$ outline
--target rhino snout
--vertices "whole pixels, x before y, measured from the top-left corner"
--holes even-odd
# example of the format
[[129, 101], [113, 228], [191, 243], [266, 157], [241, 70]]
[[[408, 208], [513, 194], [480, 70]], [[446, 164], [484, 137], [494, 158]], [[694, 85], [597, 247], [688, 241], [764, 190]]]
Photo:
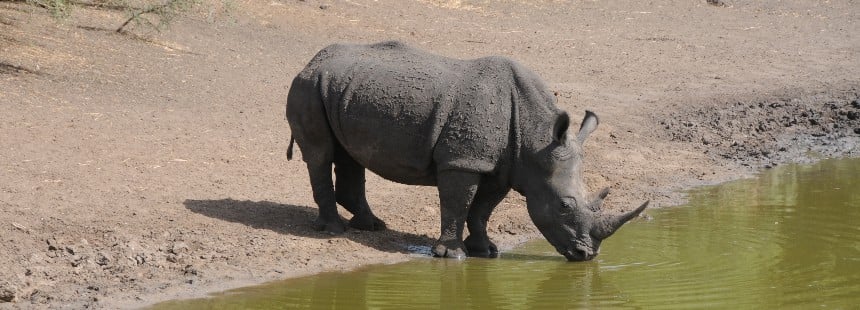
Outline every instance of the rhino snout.
[[580, 247], [578, 246], [572, 249], [557, 249], [557, 251], [565, 257], [569, 261], [574, 262], [585, 261], [589, 261], [595, 258], [599, 254], [599, 250], [592, 250], [585, 247]]

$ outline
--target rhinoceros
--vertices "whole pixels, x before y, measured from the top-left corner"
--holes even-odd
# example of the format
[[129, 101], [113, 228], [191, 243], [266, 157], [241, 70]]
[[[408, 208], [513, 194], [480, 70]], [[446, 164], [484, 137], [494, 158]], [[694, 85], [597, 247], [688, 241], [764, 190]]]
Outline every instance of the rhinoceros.
[[[597, 255], [601, 242], [645, 209], [648, 202], [627, 213], [613, 214], [600, 210], [609, 188], [589, 196], [582, 180], [582, 144], [598, 125], [597, 115], [587, 110], [577, 133], [569, 132], [569, 115], [555, 106], [555, 98], [536, 74], [510, 58], [494, 56], [464, 61], [432, 54], [394, 41], [365, 45], [331, 45], [322, 49], [292, 81], [287, 100], [286, 115], [293, 134], [286, 154], [291, 160], [294, 141], [303, 153], [319, 214], [314, 223], [315, 229], [339, 235], [347, 228], [337, 211], [337, 203], [353, 214], [348, 226], [363, 230], [385, 230], [386, 224], [372, 213], [365, 195], [365, 168], [393, 182], [437, 187], [441, 206], [441, 235], [431, 251], [438, 257], [497, 257], [499, 248], [488, 238], [486, 228], [492, 211], [512, 189], [525, 196], [528, 213], [537, 228], [555, 249], [571, 261], [591, 260]], [[469, 236], [463, 240], [464, 224], [468, 226]], [[336, 178], [333, 185], [332, 164]]]

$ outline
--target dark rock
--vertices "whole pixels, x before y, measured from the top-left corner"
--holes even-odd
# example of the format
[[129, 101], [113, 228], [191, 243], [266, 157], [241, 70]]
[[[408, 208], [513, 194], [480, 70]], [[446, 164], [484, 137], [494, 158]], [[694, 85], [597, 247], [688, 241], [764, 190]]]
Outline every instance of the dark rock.
[[112, 260], [113, 260], [109, 253], [99, 252], [96, 256], [96, 263], [101, 266], [109, 265]]
[[136, 264], [139, 265], [145, 264], [147, 260], [144, 254], [139, 254], [133, 257], [133, 258]]
[[856, 128], [854, 128], [854, 133], [856, 134], [860, 134], [860, 127]]
[[50, 251], [54, 251], [59, 250], [59, 246], [57, 240], [54, 238], [50, 238], [45, 240], [48, 245], [48, 250]]
[[183, 271], [185, 275], [188, 275], [199, 276], [201, 272], [192, 265], [186, 265]]
[[71, 266], [73, 267], [77, 267], [81, 265], [82, 263], [86, 262], [86, 259], [83, 257], [78, 256], [74, 256], [72, 257]]
[[855, 111], [851, 111], [846, 114], [848, 115], [846, 115], [849, 120], [856, 120], [860, 118], [860, 112]]
[[860, 100], [856, 99], [852, 101], [851, 104], [854, 108], [860, 109]]

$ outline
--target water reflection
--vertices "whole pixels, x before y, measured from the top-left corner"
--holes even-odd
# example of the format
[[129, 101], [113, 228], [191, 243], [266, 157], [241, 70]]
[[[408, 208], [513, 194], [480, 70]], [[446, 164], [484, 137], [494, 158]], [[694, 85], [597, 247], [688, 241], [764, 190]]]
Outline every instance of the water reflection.
[[569, 264], [543, 240], [535, 241], [495, 259], [469, 259], [462, 261], [425, 258], [402, 264], [372, 267], [348, 273], [331, 273], [239, 290], [209, 299], [161, 304], [156, 309], [227, 308], [265, 309], [295, 307], [315, 309], [368, 308], [443, 308], [538, 309], [591, 308], [695, 308], [730, 307], [753, 308], [816, 307], [853, 308], [860, 302], [860, 159], [821, 162], [814, 166], [786, 166], [766, 172], [760, 177], [697, 190], [691, 193], [691, 203], [687, 206], [650, 211], [653, 221], [636, 220], [628, 224], [604, 244], [596, 261]]
[[[388, 266], [384, 272], [368, 270], [346, 275], [332, 275], [332, 285], [314, 285], [322, 293], [335, 291], [338, 296], [344, 291], [355, 294], [348, 306], [364, 308], [385, 308], [403, 305], [420, 308], [434, 308], [441, 307], [459, 309], [487, 308], [494, 309], [544, 309], [549, 306], [576, 306], [588, 301], [595, 292], [605, 290], [599, 276], [599, 266], [595, 263], [578, 265], [574, 268], [564, 260], [546, 256], [538, 263], [527, 261], [513, 255], [509, 258], [498, 260], [472, 259], [462, 261], [427, 259], [396, 266]], [[343, 307], [348, 305], [325, 304], [314, 301], [309, 301], [313, 308]], [[329, 283], [328, 279], [316, 281]]]

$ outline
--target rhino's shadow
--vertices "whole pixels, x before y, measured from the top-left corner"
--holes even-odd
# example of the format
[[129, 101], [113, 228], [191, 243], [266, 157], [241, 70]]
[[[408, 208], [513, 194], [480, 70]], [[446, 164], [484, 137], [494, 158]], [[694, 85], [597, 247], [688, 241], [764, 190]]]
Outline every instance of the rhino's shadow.
[[255, 201], [226, 199], [212, 200], [199, 200], [187, 199], [183, 203], [188, 210], [210, 217], [246, 225], [258, 229], [265, 229], [288, 235], [323, 239], [343, 237], [381, 251], [401, 253], [412, 253], [408, 250], [409, 246], [420, 245], [431, 245], [433, 240], [426, 236], [402, 232], [390, 229], [376, 232], [361, 231], [354, 229], [350, 229], [342, 235], [331, 235], [327, 233], [313, 230], [311, 223], [317, 216], [318, 210], [310, 207], [276, 203], [267, 201]]

